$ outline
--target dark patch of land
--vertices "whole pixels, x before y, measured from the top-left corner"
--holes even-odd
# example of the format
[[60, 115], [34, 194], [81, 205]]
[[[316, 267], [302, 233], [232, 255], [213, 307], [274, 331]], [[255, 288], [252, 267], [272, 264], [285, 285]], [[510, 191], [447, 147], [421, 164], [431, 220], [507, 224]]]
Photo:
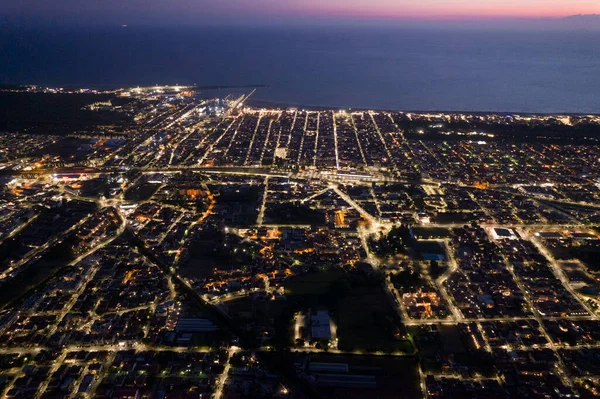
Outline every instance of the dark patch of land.
[[123, 113], [108, 111], [94, 111], [82, 109], [87, 105], [97, 102], [103, 102], [113, 99], [115, 95], [87, 93], [65, 94], [18, 92], [0, 91], [0, 132], [18, 132], [53, 134], [65, 134], [82, 131], [88, 131], [100, 126], [124, 127], [133, 122], [131, 117]]
[[282, 224], [302, 224], [321, 225], [325, 224], [325, 214], [322, 210], [314, 209], [305, 204], [277, 203], [268, 204], [268, 207], [265, 213], [265, 218], [269, 223]]
[[61, 243], [52, 248], [44, 254], [42, 258], [29, 265], [26, 270], [18, 274], [6, 283], [0, 286], [0, 306], [4, 307], [7, 305], [16, 303], [32, 294], [38, 287], [43, 286], [53, 278], [57, 274], [64, 271], [70, 261], [74, 259], [74, 255], [71, 248], [71, 239], [66, 239]]
[[136, 184], [128, 189], [125, 193], [125, 199], [129, 201], [145, 201], [151, 198], [156, 192], [160, 188], [161, 184], [157, 183], [149, 183], [145, 181], [141, 181]]
[[553, 255], [558, 259], [567, 260], [574, 259], [578, 259], [592, 271], [595, 272], [600, 272], [600, 244], [596, 241], [576, 246], [567, 245], [559, 246], [561, 245], [555, 246], [550, 249]]
[[322, 308], [329, 310], [338, 326], [339, 349], [345, 351], [352, 351], [357, 350], [369, 352], [381, 351], [387, 353], [397, 352], [412, 353], [414, 349], [410, 341], [403, 338], [403, 334], [400, 321], [382, 287], [381, 276], [374, 274], [368, 275], [358, 271], [352, 271], [346, 272], [339, 269], [332, 269], [327, 271], [311, 272], [288, 279], [285, 284], [287, 299], [290, 305], [289, 321], [293, 313], [300, 310], [304, 311]]
[[404, 131], [407, 138], [422, 140], [457, 141], [474, 138], [457, 134], [444, 134], [448, 132], [484, 132], [493, 136], [482, 136], [480, 140], [516, 143], [535, 143], [544, 142], [560, 144], [582, 144], [597, 143], [600, 139], [600, 125], [589, 122], [582, 122], [571, 126], [553, 121], [537, 124], [515, 121], [510, 123], [485, 121], [477, 122], [455, 121], [442, 123], [441, 126], [432, 125], [430, 121], [416, 121], [403, 117], [397, 121], [398, 127]]

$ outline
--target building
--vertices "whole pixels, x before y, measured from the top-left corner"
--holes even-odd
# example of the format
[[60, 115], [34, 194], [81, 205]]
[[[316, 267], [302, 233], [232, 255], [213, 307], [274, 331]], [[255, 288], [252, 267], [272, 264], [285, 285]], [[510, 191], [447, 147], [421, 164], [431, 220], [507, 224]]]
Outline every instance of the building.
[[311, 316], [311, 335], [312, 339], [317, 340], [327, 340], [331, 339], [331, 328], [330, 317], [328, 311], [320, 310]]
[[335, 373], [339, 374], [340, 373], [349, 373], [349, 367], [347, 363], [333, 363], [315, 362], [311, 362], [309, 366], [309, 372], [316, 372]]
[[495, 240], [506, 239], [513, 240], [517, 239], [517, 237], [513, 230], [505, 228], [494, 228], [493, 231], [492, 235]]
[[217, 328], [210, 320], [198, 318], [182, 318], [178, 320], [175, 331], [179, 333], [209, 332], [217, 331]]

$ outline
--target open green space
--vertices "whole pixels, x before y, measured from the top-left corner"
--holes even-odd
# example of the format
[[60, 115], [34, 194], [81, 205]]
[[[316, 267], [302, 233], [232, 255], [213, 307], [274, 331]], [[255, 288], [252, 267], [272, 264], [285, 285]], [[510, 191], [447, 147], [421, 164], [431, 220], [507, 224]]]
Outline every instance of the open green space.
[[557, 259], [565, 259], [563, 260], [577, 259], [593, 271], [596, 272], [600, 271], [600, 246], [596, 243], [592, 243], [578, 246], [561, 245], [557, 245], [549, 248], [553, 256]]
[[286, 295], [294, 296], [313, 295], [323, 295], [328, 293], [331, 287], [332, 283], [341, 279], [345, 276], [345, 272], [340, 269], [332, 269], [322, 272], [313, 272], [299, 276], [293, 277], [289, 279], [285, 282], [285, 289]]
[[376, 274], [368, 275], [355, 271], [346, 272], [340, 269], [335, 269], [323, 272], [315, 272], [291, 278], [285, 283], [287, 297], [292, 311], [306, 311], [310, 309], [324, 308], [328, 310], [337, 324], [338, 348], [344, 351], [386, 352], [391, 353], [399, 352], [406, 353], [413, 353], [413, 348], [411, 342], [403, 338], [399, 319], [389, 299], [383, 290], [381, 276]]
[[154, 195], [161, 185], [157, 183], [140, 182], [127, 189], [125, 193], [125, 200], [132, 201], [144, 201], [150, 199]]
[[354, 350], [371, 352], [382, 351], [388, 353], [395, 352], [410, 353], [414, 350], [410, 341], [393, 337], [401, 335], [397, 322], [388, 299], [382, 290], [369, 289], [358, 292], [345, 298], [339, 303], [338, 326], [339, 341], [338, 346], [340, 350], [350, 351]]
[[305, 204], [277, 203], [268, 203], [265, 213], [265, 218], [269, 223], [280, 224], [303, 224], [320, 225], [325, 224], [325, 213], [321, 210], [314, 209]]

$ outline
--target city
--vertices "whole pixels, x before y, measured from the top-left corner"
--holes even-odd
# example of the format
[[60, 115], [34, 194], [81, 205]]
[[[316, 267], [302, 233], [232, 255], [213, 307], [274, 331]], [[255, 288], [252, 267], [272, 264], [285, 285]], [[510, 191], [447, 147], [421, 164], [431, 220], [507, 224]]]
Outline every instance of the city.
[[[600, 395], [600, 115], [547, 115], [333, 109], [267, 104], [252, 100], [253, 86], [217, 89], [175, 85], [99, 90], [19, 86], [3, 88], [0, 94], [9, 98], [25, 97], [38, 106], [26, 119], [8, 116], [0, 140], [0, 384], [2, 397], [15, 398], [310, 398], [314, 397], [443, 398], [517, 397], [590, 398]], [[47, 127], [44, 106], [60, 117], [60, 123]]]

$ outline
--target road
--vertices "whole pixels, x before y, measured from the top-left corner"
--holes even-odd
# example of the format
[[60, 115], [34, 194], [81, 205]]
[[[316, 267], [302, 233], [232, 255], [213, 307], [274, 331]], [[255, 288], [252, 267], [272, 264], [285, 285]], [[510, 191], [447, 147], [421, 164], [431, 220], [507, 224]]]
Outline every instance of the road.
[[[53, 335], [58, 327], [58, 324], [70, 311], [77, 301], [80, 296], [85, 290], [90, 282], [93, 280], [95, 275], [99, 268], [97, 264], [91, 268], [90, 272], [86, 275], [84, 280], [70, 300], [60, 312], [57, 318], [58, 323], [55, 325], [49, 329], [47, 336], [49, 338]], [[68, 266], [74, 266], [95, 252], [99, 249], [108, 245], [120, 236], [125, 230], [127, 224], [125, 219], [119, 214], [121, 222], [116, 232], [112, 236], [96, 245], [69, 263]]]
[[559, 372], [559, 376], [565, 385], [571, 387], [573, 386], [573, 381], [568, 373], [568, 370], [562, 359], [558, 353], [558, 349], [548, 332], [544, 324], [543, 319], [535, 305], [535, 301], [531, 297], [529, 291], [521, 279], [516, 273], [513, 266], [510, 263], [507, 257], [503, 254], [503, 258], [507, 269], [511, 274], [513, 279], [517, 285], [532, 312], [534, 317], [538, 323], [540, 330], [549, 344], [550, 349], [554, 352], [556, 357], [558, 360]]
[[351, 197], [345, 193], [339, 188], [337, 184], [331, 184], [330, 189], [334, 190], [346, 203], [359, 212], [361, 216], [375, 226], [382, 226], [382, 224], [374, 217], [366, 211], [355, 201]]
[[454, 300], [450, 297], [444, 284], [447, 279], [455, 272], [459, 270], [459, 267], [454, 256], [454, 254], [450, 246], [450, 242], [449, 238], [444, 240], [436, 240], [441, 243], [445, 249], [446, 256], [447, 260], [448, 268], [443, 274], [436, 279], [435, 283], [442, 296], [450, 309], [452, 313], [455, 320], [461, 322], [464, 318], [459, 308], [455, 305]]
[[[538, 321], [537, 317], [533, 316], [511, 317], [478, 318], [463, 318], [458, 322], [463, 323], [469, 323], [476, 322], [474, 323], [497, 322], [513, 322], [527, 320], [534, 320]], [[435, 324], [450, 325], [456, 325], [457, 321], [450, 319], [409, 319], [402, 322], [407, 325], [431, 325]], [[550, 321], [570, 320], [575, 321], [580, 321], [595, 320], [594, 316], [566, 316], [540, 317], [539, 320]]]
[[[440, 181], [432, 179], [426, 179], [416, 180], [399, 177], [385, 176], [375, 172], [367, 177], [353, 176], [342, 170], [336, 170], [342, 175], [329, 171], [325, 172], [314, 170], [295, 172], [268, 167], [244, 166], [201, 166], [204, 156], [196, 166], [173, 165], [174, 166], [156, 167], [146, 166], [139, 169], [146, 174], [165, 173], [179, 173], [184, 171], [225, 174], [279, 177], [310, 180], [321, 180], [325, 182], [336, 183], [368, 184], [373, 183], [393, 183], [413, 185], [431, 185], [436, 186], [447, 185], [461, 188], [478, 189], [474, 185], [457, 182]], [[109, 166], [93, 167], [75, 166], [75, 167], [23, 170], [4, 169], [0, 170], [0, 176], [10, 176], [26, 178], [34, 178], [45, 175], [49, 176], [57, 174], [83, 174], [96, 176], [101, 174], [122, 173], [127, 171], [120, 166]], [[514, 193], [512, 184], [491, 184], [487, 189], [518, 197], [531, 199], [544, 202], [549, 207], [553, 204], [583, 207], [591, 209], [600, 210], [600, 204], [580, 201], [571, 201], [562, 199], [542, 200], [536, 195], [523, 193]], [[232, 127], [235, 121], [227, 128]], [[213, 145], [219, 142], [218, 138]], [[211, 153], [209, 149], [205, 154]]]
[[223, 397], [223, 393], [226, 382], [229, 376], [229, 372], [231, 367], [231, 360], [234, 355], [241, 349], [235, 346], [229, 347], [228, 356], [228, 360], [225, 366], [215, 390], [213, 398], [216, 399], [220, 399]]
[[32, 215], [28, 220], [22, 223], [2, 239], [0, 241], [0, 245], [1, 245], [6, 241], [20, 233], [20, 232], [28, 226], [32, 224], [39, 216], [39, 214], [35, 213], [37, 214]]
[[528, 230], [518, 229], [519, 234], [527, 240], [534, 244], [536, 248], [548, 261], [556, 278], [560, 280], [562, 284], [567, 290], [594, 319], [598, 318], [596, 314], [588, 304], [584, 302], [578, 293], [572, 288], [569, 280], [562, 270], [559, 263], [545, 246], [540, 241], [537, 237]]
[[265, 177], [264, 182], [263, 181], [264, 187], [263, 194], [260, 208], [256, 223], [259, 227], [263, 225], [266, 205], [267, 200], [268, 196], [268, 186], [269, 176]]
[[[449, 183], [435, 180], [420, 181], [385, 176], [384, 173], [370, 172], [363, 177], [353, 176], [351, 171], [343, 175], [339, 169], [337, 126], [334, 113], [333, 118], [333, 129], [337, 170], [328, 172], [315, 170], [296, 172], [281, 169], [247, 166], [211, 167], [201, 166], [205, 158], [223, 137], [227, 137], [225, 156], [237, 139], [240, 117], [235, 117], [219, 138], [208, 146], [196, 166], [181, 166], [176, 159], [176, 153], [190, 135], [177, 137], [175, 144], [166, 150], [162, 148], [155, 154], [147, 153], [159, 159], [162, 150], [169, 156], [168, 166], [150, 166], [139, 168], [143, 175], [160, 173], [171, 174], [183, 172], [194, 172], [223, 175], [240, 175], [264, 178], [265, 189], [256, 224], [263, 227], [265, 208], [267, 204], [269, 179], [278, 177], [319, 181], [328, 184], [327, 188], [305, 198], [304, 203], [329, 190], [333, 191], [364, 218], [367, 223], [359, 228], [358, 234], [367, 254], [367, 260], [376, 269], [381, 267], [381, 261], [370, 252], [368, 242], [369, 237], [392, 227], [391, 223], [383, 223], [337, 186], [345, 182], [356, 184], [386, 183], [423, 184], [438, 186]], [[549, 320], [596, 320], [597, 316], [581, 299], [570, 285], [560, 266], [539, 240], [529, 233], [531, 229], [544, 229], [557, 226], [551, 223], [512, 225], [538, 249], [549, 261], [554, 273], [568, 291], [577, 299], [590, 315], [562, 318], [541, 316], [528, 292], [527, 287], [505, 258], [508, 269], [532, 311], [532, 315], [527, 317], [487, 318], [465, 318], [446, 289], [445, 282], [452, 274], [460, 270], [451, 249], [447, 251], [449, 269], [434, 282], [451, 311], [453, 318], [413, 320], [409, 319], [398, 293], [388, 281], [383, 287], [393, 302], [395, 308], [406, 325], [481, 323], [496, 321], [510, 322], [524, 320], [537, 320], [549, 346], [555, 352], [567, 348], [552, 341], [542, 322]], [[135, 245], [151, 261], [160, 267], [169, 281], [170, 295], [172, 299], [176, 298], [178, 289], [210, 311], [225, 329], [240, 337], [246, 349], [260, 349], [255, 342], [244, 336], [222, 308], [206, 301], [184, 279], [175, 273], [173, 268], [160, 262], [142, 241], [138, 240]], [[96, 175], [128, 172], [128, 167], [107, 167], [87, 168], [44, 169], [25, 171], [1, 170], [0, 174], [26, 178], [50, 175], [56, 173], [81, 173]], [[197, 104], [176, 107], [153, 118], [142, 128], [147, 129], [169, 129], [192, 113]], [[192, 351], [196, 349], [148, 346], [139, 343], [89, 346], [69, 345], [62, 348], [64, 354], [70, 350], [107, 350], [113, 353], [120, 349]], [[56, 314], [59, 321], [69, 312], [99, 268], [92, 266], [70, 302]], [[122, 222], [114, 236], [97, 244], [79, 256], [70, 265], [78, 263], [125, 232], [126, 222], [121, 216]], [[55, 237], [34, 251], [1, 275], [5, 277], [57, 242], [60, 237]], [[223, 397], [230, 368], [230, 360], [239, 348], [230, 347], [229, 358], [215, 391], [215, 398]], [[128, 155], [137, 145], [150, 144], [153, 132], [147, 130], [119, 150]], [[537, 199], [534, 195], [515, 193], [511, 185], [493, 185], [488, 189], [522, 198]], [[562, 200], [543, 203], [566, 215], [557, 205], [581, 205], [594, 209], [600, 209], [600, 205]], [[260, 112], [243, 164], [248, 165], [262, 116]], [[366, 164], [366, 159], [359, 136], [359, 132], [351, 115], [349, 123], [353, 128], [362, 161]], [[368, 113], [388, 157], [391, 158], [391, 152], [373, 116]], [[12, 348], [0, 348], [0, 353], [16, 352], [33, 353], [41, 348], [16, 347]], [[560, 377], [569, 385], [573, 382], [559, 356]], [[448, 168], [427, 145], [420, 141], [422, 145], [441, 168]], [[308, 117], [304, 118], [304, 129], [297, 160], [301, 161]], [[426, 225], [430, 227], [461, 228], [465, 223], [435, 224]], [[202, 223], [213, 209], [214, 201], [211, 195], [209, 208], [195, 223]], [[312, 164], [316, 167], [318, 136], [316, 137]], [[331, 353], [359, 355], [365, 352], [347, 352], [331, 349]], [[180, 219], [181, 215], [164, 233], [159, 240], [159, 244]], [[102, 205], [125, 203], [122, 197], [111, 202], [98, 202]], [[321, 352], [314, 348], [297, 348], [298, 352]], [[476, 188], [456, 181], [453, 186], [465, 188]], [[578, 227], [582, 225], [574, 221], [560, 227]], [[243, 96], [232, 108], [237, 108], [248, 98]], [[371, 188], [375, 204], [379, 208], [379, 201]], [[49, 338], [56, 330], [56, 325], [48, 330]], [[500, 224], [488, 224], [487, 227], [506, 227]], [[424, 376], [421, 371], [422, 386], [424, 390]], [[136, 309], [123, 309], [118, 314]], [[235, 129], [232, 137], [225, 135]], [[405, 143], [402, 131], [398, 129], [400, 135]], [[411, 356], [416, 354], [416, 348], [414, 353], [402, 355]], [[486, 212], [486, 205], [479, 207]], [[261, 161], [264, 154], [264, 146], [261, 155]], [[175, 160], [176, 165], [169, 165]], [[447, 240], [444, 245], [449, 248]]]
[[66, 230], [54, 236], [42, 245], [28, 252], [25, 256], [2, 272], [0, 275], [0, 281], [5, 279], [11, 275], [11, 274], [48, 249], [52, 247], [60, 242], [70, 233], [87, 221], [90, 216], [90, 215], [84, 217], [72, 226]]

